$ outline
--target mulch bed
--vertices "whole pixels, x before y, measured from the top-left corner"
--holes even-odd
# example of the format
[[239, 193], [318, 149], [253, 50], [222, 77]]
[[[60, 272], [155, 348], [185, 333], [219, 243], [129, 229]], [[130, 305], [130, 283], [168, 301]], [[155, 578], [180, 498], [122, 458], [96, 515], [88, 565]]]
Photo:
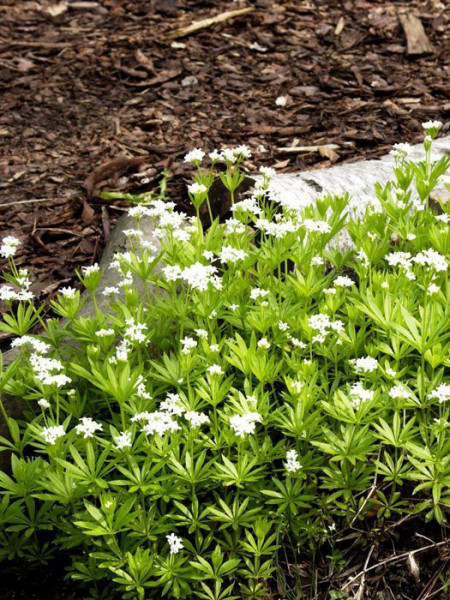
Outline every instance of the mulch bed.
[[[169, 191], [180, 201], [189, 171], [182, 156], [196, 145], [210, 150], [228, 145], [249, 144], [256, 158], [246, 164], [249, 171], [262, 164], [276, 167], [281, 172], [327, 167], [334, 163], [384, 155], [396, 141], [419, 142], [424, 134], [420, 122], [431, 119], [447, 120], [450, 110], [449, 12], [441, 1], [327, 0], [258, 0], [250, 2], [179, 0], [2, 0], [0, 7], [0, 87], [3, 101], [0, 116], [0, 236], [11, 234], [22, 239], [18, 263], [33, 270], [35, 293], [42, 298], [74, 280], [74, 269], [98, 260], [113, 224], [126, 208], [123, 201], [103, 201], [97, 193], [103, 189], [139, 192], [156, 188], [162, 170], [169, 170]], [[406, 54], [406, 39], [398, 16], [405, 9], [419, 16], [435, 52], [413, 59]], [[181, 38], [169, 39], [169, 34], [179, 26], [251, 5], [254, 11]], [[405, 579], [412, 580], [403, 566], [392, 595], [378, 582], [373, 598], [429, 598], [424, 582], [406, 588]], [[283, 147], [338, 144], [334, 151], [286, 153]], [[436, 570], [431, 562], [423, 580], [431, 582]], [[21, 598], [18, 593], [6, 590], [7, 598]], [[275, 103], [280, 96], [285, 97], [285, 107]], [[439, 588], [439, 580], [429, 588], [431, 594]]]
[[[138, 190], [151, 189], [163, 169], [170, 170], [172, 193], [181, 198], [181, 183], [188, 173], [181, 157], [195, 146], [210, 148], [246, 143], [252, 148], [257, 164], [275, 165], [281, 172], [326, 167], [332, 162], [383, 155], [396, 141], [418, 142], [422, 136], [421, 122], [430, 119], [445, 120], [450, 110], [449, 24], [450, 16], [440, 0], [393, 2], [366, 0], [327, 1], [259, 0], [253, 3], [191, 0], [3, 0], [0, 6], [0, 87], [2, 92], [0, 179], [0, 234], [16, 234], [23, 242], [18, 263], [31, 269], [36, 279], [35, 292], [44, 296], [61, 284], [71, 284], [75, 268], [97, 260], [107, 237], [124, 204], [99, 199], [97, 193], [109, 176], [110, 189]], [[398, 15], [405, 9], [419, 16], [435, 51], [432, 55], [410, 59], [406, 54], [406, 40]], [[167, 35], [181, 25], [247, 6], [255, 7], [251, 13], [173, 41]], [[285, 154], [279, 148], [300, 145], [317, 145], [338, 143], [336, 152]], [[88, 179], [89, 194], [84, 182], [100, 164], [117, 157], [136, 157], [140, 165], [127, 170], [126, 162], [119, 160]], [[284, 107], [275, 104], [279, 95], [288, 99]]]

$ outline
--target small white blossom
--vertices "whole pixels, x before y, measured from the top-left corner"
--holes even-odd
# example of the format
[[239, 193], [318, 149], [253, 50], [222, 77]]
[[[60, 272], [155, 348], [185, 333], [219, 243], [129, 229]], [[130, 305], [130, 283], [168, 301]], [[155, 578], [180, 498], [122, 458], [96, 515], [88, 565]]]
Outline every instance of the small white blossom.
[[432, 295], [436, 294], [440, 292], [440, 290], [439, 286], [433, 283], [432, 283], [428, 286], [427, 291], [427, 295]]
[[131, 436], [131, 432], [129, 431], [123, 431], [125, 432], [120, 432], [120, 434], [114, 437], [114, 442], [118, 450], [131, 447], [132, 445]]
[[76, 433], [79, 435], [83, 435], [84, 439], [93, 437], [96, 431], [102, 431], [103, 428], [101, 424], [95, 421], [90, 417], [82, 417], [79, 424], [75, 427]]
[[263, 337], [257, 342], [257, 346], [260, 348], [269, 349], [271, 345], [265, 337]]
[[357, 372], [361, 372], [361, 371], [366, 373], [375, 371], [378, 367], [378, 361], [370, 356], [366, 356], [368, 357], [363, 357], [349, 361], [354, 365], [354, 367]]
[[287, 452], [286, 457], [285, 467], [288, 472], [294, 473], [301, 469], [303, 467], [302, 466], [298, 459], [298, 454], [296, 450], [292, 449]]
[[401, 384], [397, 384], [390, 389], [388, 393], [389, 396], [394, 399], [400, 399], [398, 398], [406, 399], [410, 397], [411, 396], [411, 392], [403, 386]]
[[279, 327], [280, 331], [284, 331], [282, 332], [289, 330], [290, 328], [288, 324], [282, 321], [279, 321], [278, 324], [278, 329]]
[[50, 402], [44, 398], [42, 398], [37, 402], [40, 407], [45, 410], [46, 409], [50, 408]]
[[64, 297], [68, 299], [72, 299], [76, 297], [77, 291], [75, 288], [69, 287], [64, 287], [59, 290], [60, 294]]
[[101, 338], [111, 336], [115, 334], [114, 330], [110, 328], [106, 329], [101, 329], [97, 331], [96, 332], [96, 336]]
[[230, 244], [226, 246], [223, 246], [219, 255], [221, 262], [226, 263], [234, 263], [240, 260], [244, 260], [247, 256], [246, 252], [242, 250], [233, 248]]
[[200, 184], [196, 182], [192, 183], [188, 188], [189, 193], [195, 196], [205, 194], [207, 191], [207, 187], [202, 184]]
[[230, 425], [233, 430], [238, 437], [244, 438], [246, 434], [250, 434], [254, 433], [256, 427], [256, 423], [261, 421], [261, 415], [256, 412], [249, 412], [243, 415], [233, 415], [230, 419]]
[[210, 375], [222, 375], [225, 373], [224, 372], [221, 366], [217, 364], [214, 364], [209, 367], [208, 368], [207, 370]]
[[198, 148], [195, 148], [186, 154], [184, 158], [184, 162], [194, 163], [196, 164], [202, 161], [205, 155], [204, 151]]
[[188, 411], [184, 413], [184, 417], [190, 424], [192, 428], [197, 428], [205, 424], [210, 422], [209, 417], [205, 414], [200, 412], [192, 411]]
[[166, 536], [166, 538], [170, 547], [170, 553], [172, 554], [176, 554], [180, 552], [183, 548], [184, 547], [181, 538], [180, 538], [174, 534], [176, 533], [172, 533]]
[[250, 293], [250, 298], [254, 300], [260, 298], [267, 296], [270, 293], [268, 292], [270, 291], [259, 288], [253, 288]]
[[198, 342], [192, 338], [188, 337], [186, 337], [181, 340], [181, 344], [183, 345], [182, 352], [183, 353], [187, 354], [192, 349], [198, 346]]
[[345, 276], [338, 276], [334, 282], [335, 287], [350, 287], [356, 283], [350, 278]]
[[46, 442], [51, 445], [55, 444], [57, 440], [65, 435], [65, 431], [62, 425], [56, 426], [50, 426], [43, 428], [42, 433]]
[[354, 408], [358, 408], [364, 401], [372, 400], [374, 396], [374, 392], [370, 390], [365, 389], [361, 382], [357, 382], [351, 385], [350, 391], [350, 395], [352, 399], [351, 403]]
[[14, 256], [20, 243], [19, 239], [13, 236], [5, 236], [2, 240], [0, 248], [0, 256], [4, 258], [10, 258]]
[[450, 384], [442, 383], [435, 389], [435, 390], [430, 393], [429, 397], [433, 399], [438, 399], [439, 403], [443, 403], [449, 401], [450, 399]]

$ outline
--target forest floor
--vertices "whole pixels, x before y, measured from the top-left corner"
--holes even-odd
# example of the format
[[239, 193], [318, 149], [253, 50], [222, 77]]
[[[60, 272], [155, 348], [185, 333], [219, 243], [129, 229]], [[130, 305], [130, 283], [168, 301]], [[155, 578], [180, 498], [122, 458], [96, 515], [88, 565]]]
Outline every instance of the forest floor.
[[[190, 172], [182, 157], [193, 147], [216, 148], [247, 143], [255, 157], [245, 164], [250, 172], [260, 165], [273, 166], [282, 172], [321, 168], [347, 161], [384, 155], [397, 142], [419, 143], [423, 136], [422, 122], [431, 119], [447, 120], [450, 112], [450, 14], [443, 1], [323, 0], [257, 0], [251, 3], [222, 0], [2, 0], [0, 7], [0, 88], [2, 100], [0, 118], [0, 235], [16, 235], [22, 241], [17, 263], [33, 271], [35, 293], [40, 299], [73, 282], [75, 269], [98, 260], [113, 224], [126, 208], [122, 201], [103, 201], [98, 194], [102, 189], [136, 192], [154, 189], [164, 168], [169, 171], [169, 188], [179, 200]], [[422, 555], [429, 556], [422, 571], [423, 583], [413, 582], [403, 560], [394, 579], [388, 577], [397, 564], [371, 572], [373, 595], [364, 595], [377, 600], [438, 598], [443, 565], [450, 565], [439, 545]], [[434, 50], [429, 56], [407, 56], [405, 35], [398, 16], [405, 10], [419, 16]], [[181, 26], [243, 7], [253, 7], [254, 11], [174, 40], [169, 34]], [[337, 148], [287, 153], [285, 147], [336, 144]], [[410, 543], [404, 537], [397, 552], [425, 545], [424, 531]], [[25, 591], [28, 598], [71, 597], [48, 586], [48, 596]], [[4, 588], [0, 598], [22, 598], [20, 594]], [[387, 545], [379, 560], [390, 554]], [[357, 573], [357, 561], [349, 575]], [[442, 129], [448, 133], [450, 122]]]

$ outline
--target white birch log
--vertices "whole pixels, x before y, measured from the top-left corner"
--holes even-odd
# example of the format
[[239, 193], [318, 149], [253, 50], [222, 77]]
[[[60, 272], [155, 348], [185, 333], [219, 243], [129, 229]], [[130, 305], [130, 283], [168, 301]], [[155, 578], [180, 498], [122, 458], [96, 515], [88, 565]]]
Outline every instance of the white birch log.
[[[395, 161], [391, 155], [387, 155], [379, 159], [371, 159], [335, 166], [329, 168], [290, 174], [278, 174], [272, 180], [273, 189], [289, 200], [290, 205], [298, 207], [307, 206], [313, 203], [319, 195], [326, 193], [336, 194], [349, 193], [351, 197], [349, 209], [360, 214], [368, 204], [379, 204], [374, 189], [376, 181], [383, 185], [392, 178]], [[432, 148], [432, 159], [437, 160], [446, 154], [450, 155], [450, 136], [435, 139]], [[423, 144], [413, 146], [408, 158], [415, 161], [423, 160], [424, 156]], [[439, 184], [436, 191], [444, 193], [444, 188], [443, 184]]]

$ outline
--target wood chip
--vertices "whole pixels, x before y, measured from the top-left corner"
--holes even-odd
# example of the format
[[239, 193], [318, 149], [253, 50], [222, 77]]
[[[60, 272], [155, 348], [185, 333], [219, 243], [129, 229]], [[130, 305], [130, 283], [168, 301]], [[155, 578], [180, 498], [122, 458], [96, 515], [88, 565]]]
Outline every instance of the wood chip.
[[434, 48], [428, 39], [420, 19], [413, 15], [412, 13], [407, 12], [399, 15], [399, 18], [405, 33], [407, 40], [407, 54], [410, 56], [421, 56], [434, 53]]

